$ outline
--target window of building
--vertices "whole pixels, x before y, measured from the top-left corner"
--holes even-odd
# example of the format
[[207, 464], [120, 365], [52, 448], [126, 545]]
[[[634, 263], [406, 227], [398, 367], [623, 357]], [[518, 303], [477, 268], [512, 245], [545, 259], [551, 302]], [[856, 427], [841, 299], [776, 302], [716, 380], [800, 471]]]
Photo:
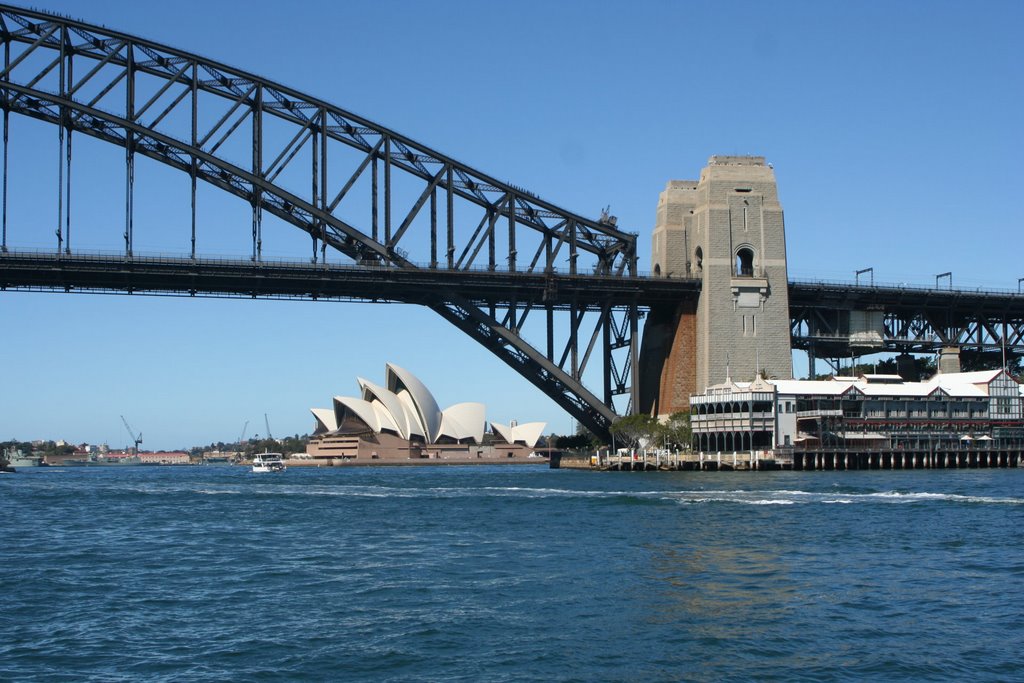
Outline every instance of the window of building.
[[753, 265], [754, 257], [753, 250], [748, 247], [743, 247], [737, 251], [736, 256], [735, 272], [737, 276], [748, 277], [752, 277], [754, 273]]

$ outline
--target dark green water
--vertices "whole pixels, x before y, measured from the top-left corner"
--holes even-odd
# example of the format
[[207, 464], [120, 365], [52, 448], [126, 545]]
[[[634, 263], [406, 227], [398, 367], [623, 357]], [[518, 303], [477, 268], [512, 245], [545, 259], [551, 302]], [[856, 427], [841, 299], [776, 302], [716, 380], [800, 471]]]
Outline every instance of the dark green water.
[[0, 680], [111, 681], [441, 680], [474, 681], [1021, 680], [1024, 676], [1024, 470], [754, 473], [592, 473], [499, 467], [294, 469], [279, 475], [255, 475], [242, 468], [51, 468], [0, 477], [4, 518], [0, 546]]

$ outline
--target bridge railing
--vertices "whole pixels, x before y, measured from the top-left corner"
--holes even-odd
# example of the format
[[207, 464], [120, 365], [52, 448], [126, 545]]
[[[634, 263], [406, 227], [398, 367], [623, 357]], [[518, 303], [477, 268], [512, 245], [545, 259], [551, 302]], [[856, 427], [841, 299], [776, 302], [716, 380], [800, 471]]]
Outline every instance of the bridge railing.
[[954, 293], [989, 294], [1004, 297], [1008, 295], [1019, 295], [1024, 297], [1024, 293], [1012, 288], [980, 287], [938, 287], [931, 285], [912, 284], [905, 282], [878, 282], [867, 284], [858, 283], [847, 280], [826, 279], [818, 278], [790, 278], [789, 283], [793, 285], [820, 286], [824, 287], [866, 291], [874, 290], [887, 292], [896, 291], [909, 291], [917, 293]]
[[[345, 271], [366, 270], [382, 271], [395, 270], [402, 267], [373, 260], [365, 263], [347, 263], [305, 259], [268, 258], [264, 257], [257, 261], [236, 255], [218, 254], [199, 254], [194, 258], [184, 252], [134, 251], [130, 256], [120, 251], [110, 251], [90, 249], [77, 249], [69, 254], [56, 252], [51, 248], [16, 248], [0, 253], [0, 258], [23, 256], [38, 258], [48, 257], [55, 261], [66, 260], [77, 260], [138, 262], [180, 264], [184, 262], [267, 268], [283, 267], [316, 270]], [[612, 273], [580, 272], [573, 273], [569, 268], [554, 267], [546, 271], [526, 272], [505, 267], [490, 267], [483, 265], [473, 265], [450, 269], [438, 264], [433, 266], [425, 262], [408, 261], [409, 265], [425, 271], [484, 274], [490, 273], [509, 274], [520, 276], [541, 276], [549, 273], [566, 277], [611, 280], [631, 279], [631, 276]], [[653, 277], [651, 273], [640, 271], [632, 278], [645, 279]]]

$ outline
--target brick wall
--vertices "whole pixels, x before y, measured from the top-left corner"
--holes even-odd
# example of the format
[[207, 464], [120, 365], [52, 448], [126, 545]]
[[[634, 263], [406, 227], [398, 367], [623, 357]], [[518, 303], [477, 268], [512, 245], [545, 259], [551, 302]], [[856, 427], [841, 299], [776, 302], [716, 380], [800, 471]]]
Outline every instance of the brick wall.
[[675, 332], [668, 357], [663, 368], [659, 392], [661, 397], [658, 414], [665, 415], [689, 408], [689, 396], [697, 391], [696, 386], [696, 309], [695, 302], [681, 304], [677, 310]]
[[676, 307], [670, 309], [652, 310], [645, 325], [640, 363], [641, 375], [640, 412], [658, 415], [666, 415], [689, 408], [689, 396], [697, 392], [696, 381], [696, 356], [697, 350], [696, 299], [679, 303]]

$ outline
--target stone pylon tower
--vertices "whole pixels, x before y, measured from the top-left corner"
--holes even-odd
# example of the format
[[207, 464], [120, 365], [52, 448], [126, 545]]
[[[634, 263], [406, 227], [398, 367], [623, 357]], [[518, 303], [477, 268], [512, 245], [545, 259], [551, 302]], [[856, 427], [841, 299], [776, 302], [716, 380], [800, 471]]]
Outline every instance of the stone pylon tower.
[[641, 411], [662, 416], [689, 407], [689, 395], [730, 378], [737, 381], [752, 380], [762, 369], [771, 377], [792, 378], [792, 362], [784, 222], [773, 171], [762, 157], [712, 156], [697, 181], [670, 181], [660, 196], [653, 239], [652, 272], [657, 277], [699, 278], [703, 283], [697, 301], [683, 301], [673, 310], [652, 310], [646, 324], [641, 355]]

